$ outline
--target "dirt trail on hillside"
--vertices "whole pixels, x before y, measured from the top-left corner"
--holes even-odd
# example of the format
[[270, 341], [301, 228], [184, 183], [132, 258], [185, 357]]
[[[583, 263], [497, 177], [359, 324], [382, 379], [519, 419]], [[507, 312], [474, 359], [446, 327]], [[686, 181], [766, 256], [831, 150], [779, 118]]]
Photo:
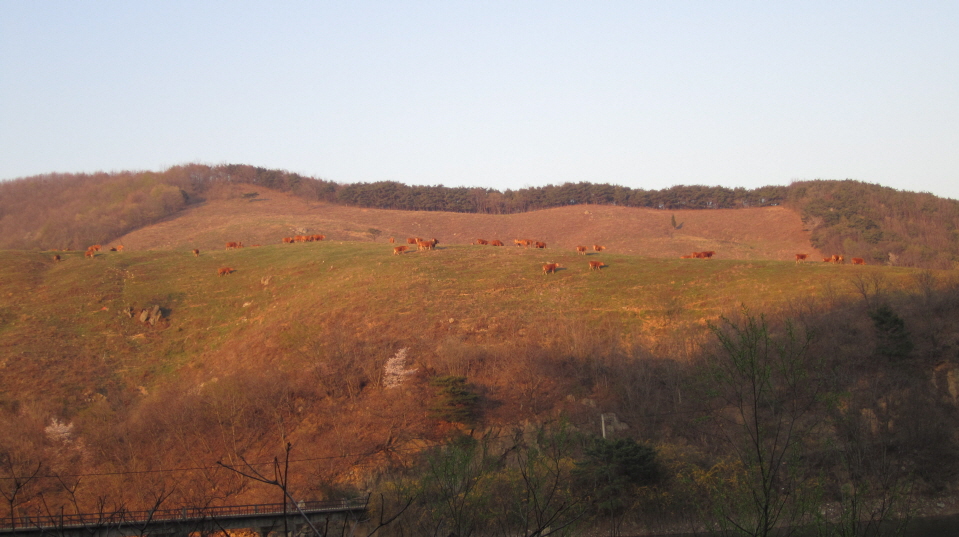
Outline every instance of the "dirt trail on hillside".
[[[478, 238], [502, 240], [511, 249], [513, 239], [526, 238], [546, 242], [549, 248], [573, 249], [578, 245], [604, 244], [610, 252], [662, 257], [678, 257], [694, 251], [714, 250], [717, 258], [793, 260], [796, 253], [808, 253], [813, 260], [823, 256], [810, 246], [810, 233], [804, 230], [799, 214], [782, 207], [740, 209], [664, 211], [655, 209], [592, 205], [583, 205], [555, 208], [514, 215], [495, 215], [367, 209], [307, 202], [302, 199], [256, 187], [244, 187], [244, 192], [258, 192], [259, 196], [252, 200], [241, 198], [211, 201], [191, 208], [163, 222], [133, 232], [116, 241], [131, 249], [221, 249], [227, 241], [241, 241], [246, 245], [280, 243], [283, 237], [299, 234], [325, 234], [328, 240], [351, 241], [371, 241], [370, 228], [378, 229], [382, 233], [375, 241], [384, 244], [391, 235], [401, 241], [410, 236], [439, 239], [441, 244], [469, 244]], [[673, 215], [679, 229], [672, 226]]]

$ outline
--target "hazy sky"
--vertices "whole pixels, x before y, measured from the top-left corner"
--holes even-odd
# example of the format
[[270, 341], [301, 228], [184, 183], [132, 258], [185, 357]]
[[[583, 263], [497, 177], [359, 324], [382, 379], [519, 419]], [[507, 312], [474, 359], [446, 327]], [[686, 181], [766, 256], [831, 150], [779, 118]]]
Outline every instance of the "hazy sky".
[[158, 170], [181, 163], [238, 163], [283, 169], [339, 182], [394, 180], [409, 184], [514, 188], [576, 181], [607, 182], [645, 189], [691, 184], [755, 187], [801, 179], [854, 179], [959, 199], [959, 2], [724, 1], [482, 2], [162, 1], [0, 0], [0, 179], [52, 172]]

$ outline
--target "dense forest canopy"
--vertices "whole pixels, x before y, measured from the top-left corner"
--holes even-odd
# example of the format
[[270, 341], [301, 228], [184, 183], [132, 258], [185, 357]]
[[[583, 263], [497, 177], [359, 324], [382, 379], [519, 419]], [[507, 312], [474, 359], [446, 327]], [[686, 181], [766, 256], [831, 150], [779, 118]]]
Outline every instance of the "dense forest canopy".
[[124, 172], [85, 174], [52, 174], [0, 182], [0, 248], [78, 248], [107, 241], [171, 215], [196, 202], [230, 195], [232, 185], [256, 185], [299, 196], [307, 200], [368, 208], [496, 214], [512, 214], [574, 204], [601, 204], [669, 210], [738, 208], [786, 205], [800, 212], [813, 234], [813, 245], [821, 251], [865, 258], [868, 262], [931, 268], [950, 268], [959, 258], [959, 202], [930, 194], [906, 192], [857, 181], [804, 181], [785, 186], [774, 185], [751, 189], [696, 185], [679, 185], [660, 190], [646, 190], [602, 183], [579, 182], [501, 191], [483, 188], [407, 185], [392, 181], [340, 184], [284, 171], [244, 165], [213, 166], [190, 164], [170, 168], [162, 172]]

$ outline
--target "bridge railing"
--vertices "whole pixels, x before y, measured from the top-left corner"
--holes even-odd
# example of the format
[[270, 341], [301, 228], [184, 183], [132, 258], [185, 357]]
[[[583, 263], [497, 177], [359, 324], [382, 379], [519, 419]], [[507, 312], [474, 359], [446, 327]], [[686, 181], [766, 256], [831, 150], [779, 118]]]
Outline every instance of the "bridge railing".
[[259, 504], [212, 507], [186, 507], [167, 509], [143, 510], [119, 510], [111, 512], [70, 514], [35, 514], [12, 517], [0, 518], [0, 530], [61, 527], [132, 525], [181, 521], [196, 521], [216, 518], [220, 519], [257, 516], [274, 516], [285, 511], [291, 515], [298, 515], [296, 507], [306, 513], [333, 512], [366, 509], [368, 498], [313, 501], [300, 501], [295, 505], [291, 503]]

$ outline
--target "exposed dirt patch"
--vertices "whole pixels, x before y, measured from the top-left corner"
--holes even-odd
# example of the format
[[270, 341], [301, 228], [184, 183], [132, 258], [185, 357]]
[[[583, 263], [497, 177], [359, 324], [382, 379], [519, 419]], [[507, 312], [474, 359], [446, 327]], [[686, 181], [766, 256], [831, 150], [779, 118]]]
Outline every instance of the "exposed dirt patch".
[[[808, 253], [813, 260], [823, 256], [810, 245], [810, 233], [804, 230], [798, 213], [783, 207], [743, 209], [664, 211], [654, 209], [585, 205], [556, 208], [513, 215], [495, 215], [367, 209], [306, 202], [302, 199], [260, 188], [250, 187], [249, 192], [258, 191], [260, 196], [253, 201], [246, 199], [218, 200], [199, 205], [161, 223], [133, 232], [116, 241], [134, 249], [222, 249], [227, 241], [242, 241], [245, 246], [280, 243], [283, 237], [299, 234], [325, 234], [328, 240], [347, 241], [371, 241], [370, 227], [382, 231], [376, 242], [385, 243], [391, 235], [404, 244], [406, 237], [438, 238], [441, 244], [470, 244], [477, 238], [502, 240], [510, 249], [514, 238], [527, 238], [548, 243], [548, 248], [573, 249], [578, 245], [604, 244], [608, 251], [659, 257], [676, 257], [695, 251], [714, 250], [717, 258], [792, 260], [795, 253]], [[672, 227], [672, 216], [680, 229]]]

